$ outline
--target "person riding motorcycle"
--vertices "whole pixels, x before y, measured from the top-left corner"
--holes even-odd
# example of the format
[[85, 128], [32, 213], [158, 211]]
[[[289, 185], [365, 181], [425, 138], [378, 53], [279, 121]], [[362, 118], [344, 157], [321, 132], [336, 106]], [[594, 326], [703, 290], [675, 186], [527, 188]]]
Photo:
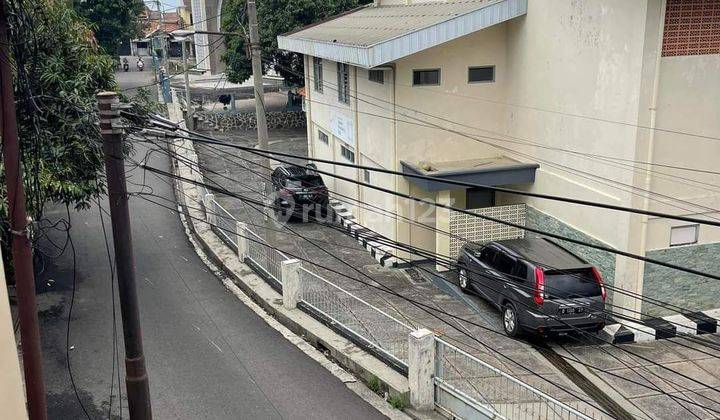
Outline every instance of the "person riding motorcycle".
[[124, 57], [122, 61], [122, 65], [123, 69], [125, 72], [129, 71], [129, 63], [126, 57]]
[[144, 63], [141, 56], [140, 58], [138, 58], [136, 65], [139, 71], [143, 71], [144, 65]]

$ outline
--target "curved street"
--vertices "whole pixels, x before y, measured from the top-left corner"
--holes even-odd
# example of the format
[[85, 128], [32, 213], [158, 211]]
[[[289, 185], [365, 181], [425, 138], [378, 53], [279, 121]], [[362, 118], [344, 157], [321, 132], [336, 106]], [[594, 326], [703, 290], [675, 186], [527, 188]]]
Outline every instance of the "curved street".
[[[143, 333], [154, 415], [158, 419], [298, 418], [313, 419], [349, 418], [363, 419], [384, 417], [380, 413], [319, 364], [297, 348], [229, 292], [207, 268], [192, 248], [176, 212], [133, 196], [130, 209]], [[40, 291], [41, 329], [50, 419], [86, 418], [75, 396], [66, 362], [66, 328], [72, 295], [74, 255], [77, 269], [75, 298], [72, 312], [69, 351], [73, 377], [77, 392], [90, 418], [120, 417], [118, 382], [122, 391], [122, 418], [128, 418], [123, 371], [118, 379], [113, 362], [113, 306], [110, 271], [99, 211], [96, 204], [89, 211], [70, 212], [72, 242], [57, 259], [46, 258], [44, 271], [37, 279]], [[140, 170], [135, 170], [127, 188], [137, 192], [143, 183], [173, 208], [175, 195], [167, 182], [149, 174], [143, 181]], [[152, 72], [117, 74], [122, 89], [151, 83]], [[68, 218], [64, 208], [55, 206], [46, 210], [50, 223]], [[59, 229], [49, 229], [47, 237], [61, 249], [67, 235]], [[156, 153], [151, 156], [149, 165], [168, 170], [169, 160]], [[117, 307], [117, 331], [120, 365], [124, 368], [121, 322]], [[47, 239], [43, 245], [48, 254], [60, 253]], [[108, 214], [103, 214], [109, 241], [111, 233]], [[136, 152], [143, 157], [142, 146]]]

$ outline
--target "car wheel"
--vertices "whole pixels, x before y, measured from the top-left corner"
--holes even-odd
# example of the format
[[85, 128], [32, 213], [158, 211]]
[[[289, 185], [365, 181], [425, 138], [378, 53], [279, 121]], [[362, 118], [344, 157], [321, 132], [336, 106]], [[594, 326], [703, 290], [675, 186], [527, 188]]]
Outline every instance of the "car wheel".
[[520, 335], [520, 328], [516, 310], [511, 304], [507, 304], [503, 307], [502, 316], [503, 326], [506, 334], [510, 337], [516, 337]]
[[469, 283], [469, 279], [467, 271], [465, 268], [460, 268], [459, 272], [458, 273], [458, 280], [459, 286], [463, 292], [468, 292]]

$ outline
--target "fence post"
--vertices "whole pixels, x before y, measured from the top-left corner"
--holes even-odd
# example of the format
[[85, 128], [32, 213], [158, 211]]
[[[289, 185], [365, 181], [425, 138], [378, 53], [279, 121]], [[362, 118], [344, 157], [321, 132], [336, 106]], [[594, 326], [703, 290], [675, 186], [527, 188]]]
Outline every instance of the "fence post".
[[205, 210], [207, 223], [212, 224], [210, 225], [215, 225], [217, 221], [215, 211], [215, 207], [213, 204], [214, 198], [214, 194], [208, 193], [203, 196], [203, 203]]
[[281, 261], [281, 275], [283, 299], [283, 306], [287, 309], [295, 309], [300, 298], [300, 276], [299, 269], [301, 266], [301, 262], [295, 259]]
[[236, 239], [238, 256], [242, 262], [244, 261], [248, 254], [249, 250], [248, 232], [246, 223], [238, 221], [236, 221]]
[[433, 378], [435, 363], [435, 341], [434, 334], [430, 331], [423, 328], [409, 333], [408, 338], [408, 379], [410, 395], [410, 402], [412, 406], [419, 410], [434, 410], [434, 387]]

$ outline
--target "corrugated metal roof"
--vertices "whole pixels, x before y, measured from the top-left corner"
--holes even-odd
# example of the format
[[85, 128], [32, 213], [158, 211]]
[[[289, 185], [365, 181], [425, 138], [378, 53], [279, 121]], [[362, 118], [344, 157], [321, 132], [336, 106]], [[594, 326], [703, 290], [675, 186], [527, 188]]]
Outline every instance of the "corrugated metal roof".
[[447, 2], [432, 2], [404, 5], [366, 6], [352, 13], [343, 15], [319, 24], [305, 28], [288, 35], [290, 38], [330, 42], [344, 45], [361, 46], [367, 47], [403, 34], [428, 27], [481, 8], [501, 0], [460, 0]]
[[278, 37], [279, 48], [357, 65], [369, 68], [385, 63], [476, 31], [526, 13], [528, 0], [449, 0], [405, 5], [370, 5], [323, 22]]

